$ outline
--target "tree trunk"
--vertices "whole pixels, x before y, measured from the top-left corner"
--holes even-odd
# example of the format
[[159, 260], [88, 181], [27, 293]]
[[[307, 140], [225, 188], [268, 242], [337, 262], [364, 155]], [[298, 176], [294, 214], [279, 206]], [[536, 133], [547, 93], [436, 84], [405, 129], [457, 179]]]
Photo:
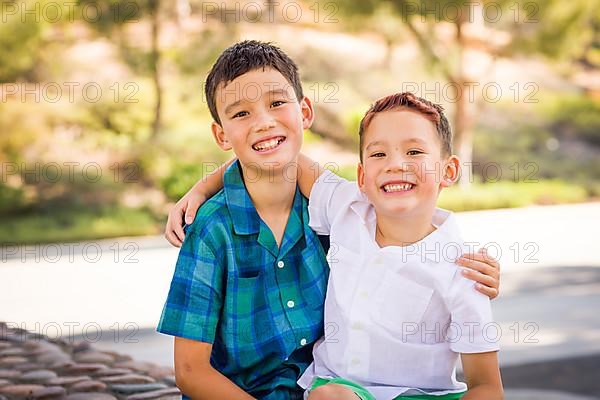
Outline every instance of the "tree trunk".
[[468, 187], [472, 182], [472, 157], [473, 135], [468, 107], [468, 99], [465, 93], [465, 83], [464, 58], [465, 39], [463, 33], [463, 28], [465, 12], [462, 12], [460, 17], [455, 21], [456, 31], [456, 39], [458, 48], [457, 65], [454, 73], [454, 77], [449, 81], [454, 85], [456, 93], [455, 97], [456, 101], [453, 119], [454, 143], [454, 149], [461, 161], [461, 177], [459, 182], [461, 187]]
[[151, 131], [151, 140], [155, 141], [159, 134], [161, 128], [162, 106], [162, 91], [160, 71], [160, 51], [159, 46], [160, 24], [160, 18], [159, 14], [160, 6], [160, 0], [152, 0], [151, 19], [151, 61], [152, 75], [155, 91], [155, 97], [154, 118]]

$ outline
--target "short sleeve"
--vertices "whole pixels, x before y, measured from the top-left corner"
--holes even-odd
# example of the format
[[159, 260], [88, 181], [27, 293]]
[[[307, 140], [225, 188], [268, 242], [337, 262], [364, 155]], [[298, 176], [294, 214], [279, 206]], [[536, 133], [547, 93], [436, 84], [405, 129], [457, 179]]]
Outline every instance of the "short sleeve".
[[195, 230], [187, 233], [179, 254], [168, 294], [157, 329], [158, 332], [174, 336], [210, 343], [214, 342], [218, 322], [223, 300], [223, 265], [215, 256], [213, 251]]
[[315, 183], [311, 191], [308, 208], [309, 212], [309, 225], [318, 235], [329, 235], [332, 222], [340, 211], [355, 197], [358, 192], [358, 188], [356, 182], [350, 182], [338, 176], [329, 170], [325, 170], [319, 177]]
[[475, 289], [475, 282], [463, 277], [458, 267], [454, 277], [447, 300], [451, 318], [451, 323], [448, 330], [447, 340], [450, 344], [451, 350], [457, 353], [481, 353], [499, 350], [499, 342], [501, 334], [499, 325], [494, 322], [489, 298]]

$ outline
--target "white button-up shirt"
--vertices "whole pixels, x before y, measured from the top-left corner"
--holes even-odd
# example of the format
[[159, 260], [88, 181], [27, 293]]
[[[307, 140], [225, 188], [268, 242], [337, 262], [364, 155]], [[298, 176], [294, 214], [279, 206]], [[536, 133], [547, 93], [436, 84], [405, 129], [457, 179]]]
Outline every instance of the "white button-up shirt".
[[355, 381], [368, 389], [378, 399], [392, 399], [401, 394], [443, 394], [465, 391], [466, 385], [456, 380], [456, 365], [459, 353], [478, 353], [498, 350], [498, 326], [493, 322], [489, 298], [475, 290], [473, 281], [464, 278], [454, 261], [465, 249], [453, 216], [448, 211], [437, 209], [432, 223], [437, 229], [422, 240], [408, 247], [389, 246], [380, 249], [375, 240], [376, 217], [374, 209], [355, 182], [348, 182], [326, 170], [314, 185], [309, 201], [310, 225], [318, 234], [329, 234], [331, 245], [328, 255], [330, 274], [325, 304], [325, 336], [316, 343], [313, 351], [314, 361], [298, 381], [299, 385], [307, 389], [315, 377], [341, 377]]

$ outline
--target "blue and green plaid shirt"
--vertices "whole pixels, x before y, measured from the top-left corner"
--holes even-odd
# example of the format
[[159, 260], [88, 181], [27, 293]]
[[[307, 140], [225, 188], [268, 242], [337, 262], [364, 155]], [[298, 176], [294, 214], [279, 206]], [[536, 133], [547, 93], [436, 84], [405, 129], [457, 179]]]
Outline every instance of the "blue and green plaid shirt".
[[193, 224], [188, 227], [179, 255], [167, 300], [157, 330], [162, 333], [204, 342], [212, 343], [211, 365], [248, 393], [260, 399], [278, 400], [301, 399], [303, 394], [296, 381], [312, 360], [312, 348], [315, 341], [323, 335], [323, 309], [328, 271], [324, 252], [317, 236], [308, 226], [307, 201], [297, 188], [292, 207], [281, 244], [279, 248], [270, 229], [260, 218], [244, 185], [239, 164], [235, 162], [224, 174], [224, 188], [200, 208]]

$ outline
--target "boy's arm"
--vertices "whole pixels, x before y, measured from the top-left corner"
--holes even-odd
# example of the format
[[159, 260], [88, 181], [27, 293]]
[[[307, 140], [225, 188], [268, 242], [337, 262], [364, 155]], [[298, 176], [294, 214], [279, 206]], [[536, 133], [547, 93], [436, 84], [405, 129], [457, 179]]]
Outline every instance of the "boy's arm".
[[245, 392], [231, 381], [212, 367], [210, 364], [210, 356], [212, 348], [212, 344], [183, 338], [175, 337], [174, 354], [176, 381], [177, 386], [184, 394], [193, 399], [217, 399], [250, 400], [255, 399]]
[[474, 354], [461, 353], [461, 358], [464, 375], [467, 381], [468, 389], [467, 393], [462, 398], [462, 400], [478, 400], [482, 399], [491, 400], [500, 400], [504, 398], [501, 377], [498, 364], [497, 352], [487, 352], [485, 353], [472, 353]]
[[185, 223], [190, 224], [193, 222], [197, 211], [204, 202], [223, 188], [223, 176], [226, 169], [236, 160], [235, 158], [230, 160], [211, 173], [197, 182], [173, 207], [170, 211], [165, 229], [165, 237], [174, 247], [181, 247], [185, 234], [183, 230], [184, 214], [185, 216]]
[[[183, 241], [185, 236], [183, 229], [184, 215], [186, 224], [192, 223], [199, 208], [204, 202], [218, 192], [223, 186], [223, 177], [225, 170], [236, 160], [234, 158], [200, 180], [176, 203], [170, 211], [165, 229], [165, 238], [174, 246], [181, 247]], [[303, 195], [308, 198], [316, 179], [325, 171], [320, 165], [308, 157], [300, 154], [298, 160], [298, 184]]]
[[316, 162], [307, 156], [300, 153], [298, 157], [298, 184], [301, 192], [306, 198], [310, 198], [310, 195], [315, 182], [316, 182], [319, 177], [325, 170]]

